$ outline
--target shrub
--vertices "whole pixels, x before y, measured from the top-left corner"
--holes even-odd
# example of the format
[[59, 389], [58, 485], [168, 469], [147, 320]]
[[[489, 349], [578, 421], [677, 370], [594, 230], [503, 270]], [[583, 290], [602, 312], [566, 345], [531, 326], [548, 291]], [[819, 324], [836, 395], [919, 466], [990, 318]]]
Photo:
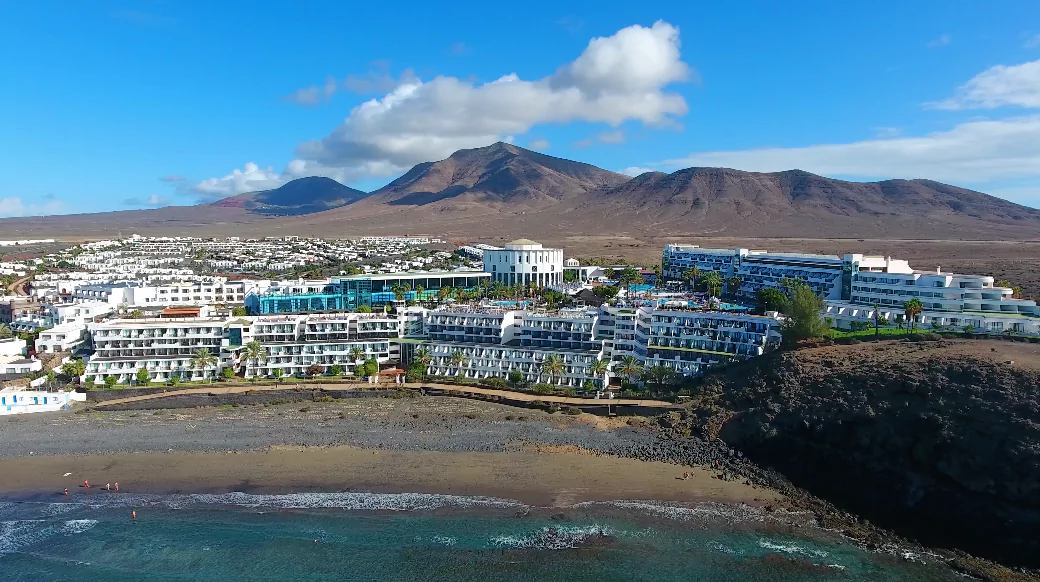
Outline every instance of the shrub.
[[492, 377], [494, 378], [489, 378], [484, 381], [484, 384], [491, 388], [496, 389], [502, 390], [507, 388], [508, 386], [507, 382], [503, 379], [498, 377]]
[[235, 375], [234, 369], [230, 367], [226, 367], [221, 370], [221, 375], [223, 379], [228, 380], [232, 379]]
[[334, 376], [341, 376], [343, 373], [344, 368], [340, 365], [333, 365], [330, 369], [330, 374]]
[[548, 395], [553, 393], [554, 389], [551, 385], [543, 383], [538, 383], [533, 386], [532, 389], [535, 393], [542, 395]]
[[105, 386], [110, 389], [114, 387], [118, 381], [115, 376], [107, 376], [104, 380]]
[[563, 414], [575, 416], [581, 414], [581, 410], [575, 406], [563, 406], [560, 410]]
[[563, 389], [560, 392], [566, 396], [570, 397], [574, 397], [577, 396], [577, 391], [573, 388], [568, 387]]

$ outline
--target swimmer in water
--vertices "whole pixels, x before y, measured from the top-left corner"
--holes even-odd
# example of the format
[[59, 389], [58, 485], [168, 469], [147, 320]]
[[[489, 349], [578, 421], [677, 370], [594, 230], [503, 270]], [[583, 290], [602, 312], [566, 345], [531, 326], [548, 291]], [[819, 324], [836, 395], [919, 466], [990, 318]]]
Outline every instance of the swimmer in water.
[[134, 521], [136, 521], [137, 517], [136, 511], [134, 510], [132, 510], [131, 515], [131, 519]]

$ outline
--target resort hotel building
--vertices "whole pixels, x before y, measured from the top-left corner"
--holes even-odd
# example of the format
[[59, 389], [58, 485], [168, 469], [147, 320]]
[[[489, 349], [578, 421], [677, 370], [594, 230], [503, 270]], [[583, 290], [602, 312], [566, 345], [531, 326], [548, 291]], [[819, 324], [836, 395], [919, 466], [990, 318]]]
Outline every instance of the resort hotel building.
[[520, 284], [526, 286], [532, 284], [541, 287], [563, 284], [564, 255], [562, 249], [545, 248], [539, 243], [526, 239], [519, 239], [505, 245], [503, 249], [485, 249], [482, 253], [484, 272], [490, 274], [493, 280], [508, 286]]
[[945, 273], [938, 267], [933, 272], [912, 269], [908, 261], [860, 254], [832, 255], [781, 253], [743, 249], [704, 249], [695, 245], [668, 244], [664, 249], [662, 268], [667, 277], [682, 279], [688, 267], [695, 266], [702, 272], [717, 270], [723, 277], [739, 279], [739, 287], [731, 292], [744, 300], [753, 301], [758, 291], [765, 288], [779, 288], [784, 278], [797, 279], [806, 283], [825, 300], [825, 317], [831, 318], [835, 327], [847, 328], [854, 322], [873, 322], [875, 304], [885, 319], [894, 322], [904, 319], [903, 304], [914, 297], [921, 301], [924, 310], [918, 317], [919, 323], [937, 328], [951, 328], [962, 330], [968, 326], [978, 332], [1040, 334], [1040, 308], [1034, 300], [1012, 298], [1013, 289], [996, 287], [992, 276]]

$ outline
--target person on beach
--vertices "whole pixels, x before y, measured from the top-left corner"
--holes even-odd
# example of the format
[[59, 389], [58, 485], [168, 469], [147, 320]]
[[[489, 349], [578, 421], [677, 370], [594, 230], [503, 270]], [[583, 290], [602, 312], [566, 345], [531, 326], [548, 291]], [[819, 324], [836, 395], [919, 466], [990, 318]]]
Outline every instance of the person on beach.
[[118, 492], [119, 490], [119, 486], [118, 482], [115, 482], [114, 487], [115, 491]]
[[64, 488], [64, 496], [68, 496], [68, 487]]
[[106, 483], [105, 490], [107, 491], [111, 491], [111, 483]]
[[84, 480], [83, 485], [84, 488], [89, 488], [89, 482], [86, 480]]

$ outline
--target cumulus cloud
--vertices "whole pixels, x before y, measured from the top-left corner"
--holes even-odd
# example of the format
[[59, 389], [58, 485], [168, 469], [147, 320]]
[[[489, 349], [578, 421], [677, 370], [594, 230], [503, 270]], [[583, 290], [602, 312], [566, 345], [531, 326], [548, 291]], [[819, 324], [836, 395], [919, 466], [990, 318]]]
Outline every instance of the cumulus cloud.
[[597, 134], [597, 140], [602, 143], [612, 144], [623, 143], [626, 139], [623, 131], [619, 130], [604, 132]]
[[982, 120], [963, 123], [950, 130], [932, 133], [925, 136], [867, 140], [853, 143], [697, 153], [684, 158], [665, 161], [658, 166], [674, 169], [697, 166], [719, 166], [751, 171], [772, 172], [796, 168], [824, 175], [869, 178], [925, 178], [954, 183], [981, 184], [993, 181], [1019, 179], [1040, 180], [1040, 115], [997, 120]]
[[938, 48], [943, 47], [949, 45], [952, 41], [951, 35], [947, 34], [943, 34], [938, 37], [928, 42], [927, 45], [930, 48]]
[[41, 216], [61, 213], [64, 208], [64, 204], [61, 200], [54, 199], [53, 195], [48, 194], [42, 198], [49, 201], [43, 204], [25, 203], [21, 197], [8, 197], [0, 198], [0, 217], [12, 217]]
[[172, 199], [168, 197], [156, 194], [152, 194], [143, 199], [135, 197], [129, 198], [123, 200], [123, 205], [130, 207], [151, 207], [155, 208], [167, 206], [172, 202]]
[[1040, 48], [1040, 32], [1027, 38], [1023, 44], [1023, 48]]
[[270, 167], [262, 168], [252, 162], [244, 164], [243, 170], [236, 169], [224, 177], [207, 179], [194, 186], [191, 190], [205, 198], [217, 199], [241, 193], [265, 190], [278, 187], [286, 181], [283, 176], [276, 172]]
[[[201, 182], [195, 190], [213, 195], [225, 195], [259, 189], [256, 184], [269, 184], [304, 175], [325, 175], [341, 181], [397, 174], [420, 162], [441, 159], [459, 149], [486, 146], [507, 136], [521, 135], [540, 124], [563, 124], [578, 121], [616, 125], [632, 120], [651, 126], [667, 126], [688, 111], [683, 96], [666, 90], [667, 85], [689, 79], [692, 70], [681, 60], [679, 29], [661, 20], [649, 27], [635, 25], [620, 30], [612, 36], [592, 39], [579, 57], [545, 78], [525, 81], [512, 73], [483, 84], [444, 75], [428, 81], [406, 79], [384, 96], [361, 104], [353, 109], [343, 122], [325, 137], [298, 145], [295, 160], [279, 175], [252, 165], [254, 172], [245, 170]], [[369, 87], [355, 82], [355, 90]]]
[[874, 137], [884, 139], [897, 137], [902, 134], [902, 129], [898, 127], [873, 127]]
[[551, 144], [548, 140], [543, 139], [539, 139], [533, 141], [528, 144], [528, 148], [535, 150], [544, 150], [549, 148]]
[[990, 109], [1009, 105], [1032, 108], [1040, 107], [1040, 60], [1012, 66], [998, 65], [980, 73], [958, 88], [954, 96], [947, 100], [926, 104], [930, 108], [950, 110], [979, 109]]
[[377, 61], [372, 64], [372, 68], [365, 75], [350, 75], [343, 81], [343, 86], [346, 91], [362, 95], [383, 94], [392, 91], [399, 86], [414, 83], [419, 79], [411, 69], [404, 69], [397, 78], [389, 73], [389, 63], [382, 61]]

